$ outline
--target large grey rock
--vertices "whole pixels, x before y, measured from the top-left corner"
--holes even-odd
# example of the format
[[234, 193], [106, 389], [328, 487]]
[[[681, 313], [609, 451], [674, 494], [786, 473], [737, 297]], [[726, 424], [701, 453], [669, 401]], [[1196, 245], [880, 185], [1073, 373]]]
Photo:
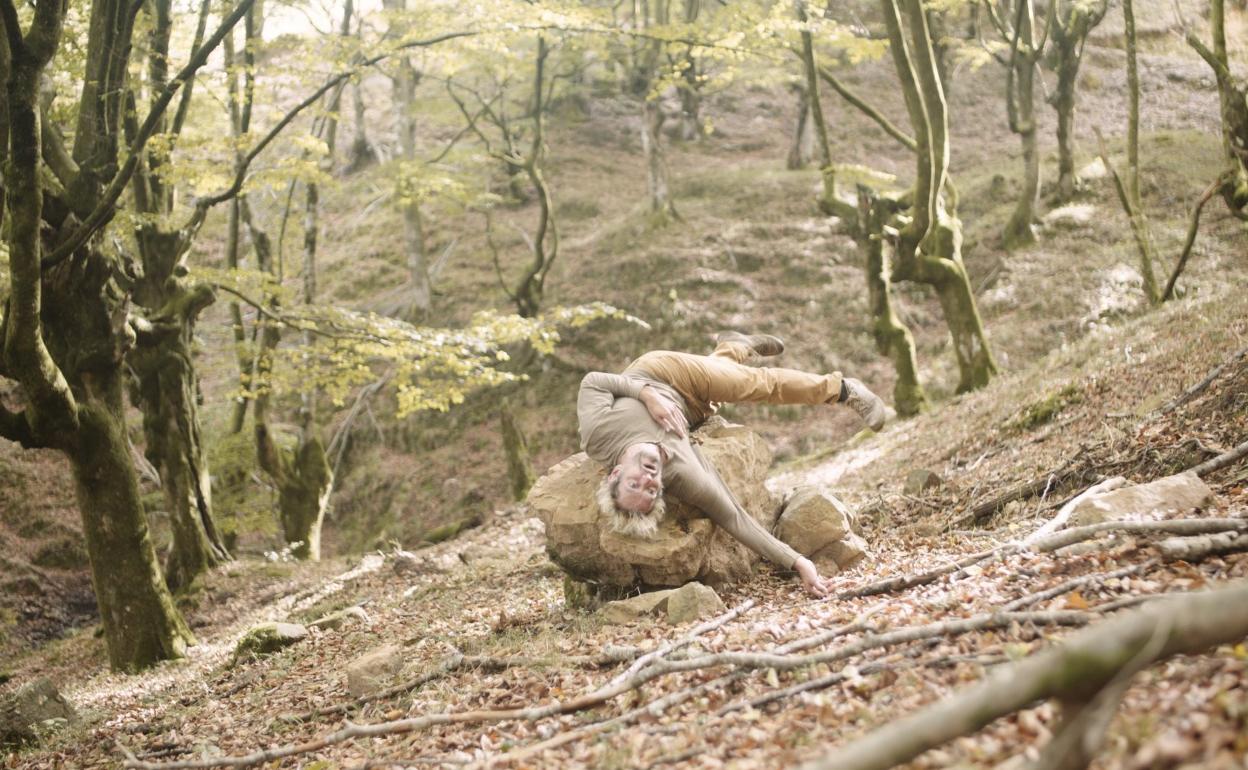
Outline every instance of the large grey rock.
[[77, 721], [77, 715], [74, 709], [60, 693], [50, 679], [44, 677], [0, 696], [0, 748], [12, 748], [37, 740], [40, 728], [45, 727], [50, 720]]
[[711, 587], [696, 582], [691, 582], [673, 591], [667, 600], [667, 618], [669, 623], [676, 625], [713, 616], [725, 611], [725, 604]]
[[347, 665], [347, 688], [350, 695], [357, 697], [374, 693], [384, 689], [404, 667], [404, 660], [401, 647], [391, 644], [372, 650]]
[[[748, 548], [714, 526], [703, 513], [668, 497], [668, 512], [654, 539], [648, 540], [621, 535], [609, 529], [608, 517], [599, 512], [593, 495], [605, 471], [581, 452], [554, 466], [530, 491], [527, 504], [545, 525], [548, 553], [553, 561], [576, 580], [604, 587], [679, 586], [694, 579], [715, 585], [748, 579], [759, 559]], [[772, 455], [765, 441], [752, 431], [714, 417], [693, 434], [705, 457], [718, 471], [744, 508], [769, 531], [775, 523], [776, 501], [763, 484]]]
[[1070, 526], [1079, 526], [1126, 519], [1155, 519], [1206, 507], [1212, 499], [1214, 493], [1198, 476], [1184, 473], [1162, 478], [1145, 484], [1128, 486], [1085, 499], [1071, 512]]
[[777, 537], [814, 562], [821, 572], [828, 575], [853, 566], [869, 554], [866, 542], [852, 531], [853, 513], [850, 508], [824, 488], [813, 486], [798, 487], [789, 497], [779, 516], [775, 531]]

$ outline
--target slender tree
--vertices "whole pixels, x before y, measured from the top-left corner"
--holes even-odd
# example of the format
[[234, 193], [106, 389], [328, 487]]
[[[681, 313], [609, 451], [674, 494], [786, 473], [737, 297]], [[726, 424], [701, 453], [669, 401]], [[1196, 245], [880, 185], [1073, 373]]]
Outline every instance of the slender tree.
[[1050, 31], [1053, 41], [1050, 53], [1057, 74], [1056, 85], [1047, 100], [1057, 113], [1058, 177], [1055, 198], [1059, 203], [1070, 201], [1078, 190], [1080, 183], [1075, 171], [1075, 123], [1077, 107], [1077, 82], [1088, 35], [1103, 19], [1108, 9], [1108, 0], [1061, 0], [1053, 3]]
[[812, 32], [809, 27], [809, 18], [806, 0], [798, 0], [796, 7], [797, 18], [802, 25], [800, 33], [801, 43], [801, 56], [805, 77], [805, 90], [807, 95], [808, 107], [814, 127], [815, 144], [818, 154], [822, 184], [819, 206], [824, 213], [831, 214], [835, 208], [836, 194], [835, 168], [832, 161], [825, 119], [818, 88], [818, 67], [815, 56]]
[[992, 3], [987, 4], [988, 14], [1001, 36], [1009, 42], [1009, 53], [1007, 62], [1006, 99], [1008, 121], [1011, 131], [1018, 135], [1021, 143], [1024, 169], [1021, 190], [1014, 210], [1004, 229], [1003, 241], [1007, 250], [1034, 243], [1036, 239], [1034, 225], [1040, 190], [1040, 161], [1037, 140], [1037, 122], [1035, 112], [1035, 86], [1038, 64], [1043, 52], [1048, 32], [1054, 26], [1051, 19], [1045, 26], [1044, 34], [1037, 38], [1034, 4], [1033, 0], [1006, 0], [998, 8]]

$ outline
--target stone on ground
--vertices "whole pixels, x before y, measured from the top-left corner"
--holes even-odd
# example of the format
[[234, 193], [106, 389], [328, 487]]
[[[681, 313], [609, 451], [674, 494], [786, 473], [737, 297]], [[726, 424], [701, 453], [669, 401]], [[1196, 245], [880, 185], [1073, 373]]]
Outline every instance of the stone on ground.
[[714, 616], [725, 611], [726, 607], [723, 602], [713, 589], [701, 583], [691, 582], [673, 591], [667, 600], [667, 619], [670, 624], [677, 625]]
[[631, 598], [607, 602], [601, 609], [602, 616], [608, 623], [627, 623], [649, 616], [656, 616], [665, 611], [671, 596], [677, 592], [675, 588], [666, 590], [647, 592]]
[[915, 469], [908, 473], [903, 486], [903, 492], [908, 495], [919, 496], [931, 489], [940, 488], [943, 484], [943, 479], [936, 473], [927, 469]]
[[267, 655], [299, 642], [307, 636], [308, 632], [305, 626], [294, 623], [275, 622], [262, 624], [251, 628], [241, 637], [235, 648], [235, 660], [242, 657]]
[[775, 530], [777, 537], [814, 562], [826, 576], [858, 564], [869, 552], [865, 541], [852, 531], [853, 513], [850, 508], [824, 488], [816, 486], [805, 486], [796, 488], [786, 502], [780, 514]]
[[44, 677], [0, 696], [0, 748], [13, 748], [37, 741], [40, 728], [45, 727], [50, 720], [77, 721], [77, 714], [73, 707], [59, 692], [50, 679]]
[[347, 667], [347, 690], [352, 697], [359, 697], [377, 692], [385, 688], [403, 668], [404, 660], [401, 648], [396, 645], [386, 645], [371, 651], [351, 662]]
[[[651, 541], [622, 535], [610, 530], [608, 517], [599, 512], [593, 495], [605, 472], [582, 452], [552, 467], [528, 494], [529, 507], [545, 524], [548, 554], [565, 572], [577, 580], [607, 588], [679, 586], [695, 579], [712, 585], [742, 581], [751, 576], [759, 558], [741, 543], [714, 526], [704, 514], [668, 497], [668, 513]], [[715, 467], [744, 508], [769, 530], [775, 522], [776, 501], [764, 484], [772, 453], [764, 440], [754, 432], [714, 416], [693, 434], [704, 456]]]
[[1083, 526], [1107, 521], [1157, 519], [1206, 507], [1212, 499], [1214, 493], [1198, 476], [1184, 473], [1158, 479], [1148, 483], [1128, 486], [1085, 499], [1072, 511], [1069, 526]]

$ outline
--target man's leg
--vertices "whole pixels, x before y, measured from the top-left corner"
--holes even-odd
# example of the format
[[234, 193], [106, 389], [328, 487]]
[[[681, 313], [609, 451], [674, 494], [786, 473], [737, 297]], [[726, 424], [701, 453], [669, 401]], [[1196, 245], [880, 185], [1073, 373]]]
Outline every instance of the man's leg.
[[629, 369], [638, 369], [670, 385], [684, 397], [692, 412], [690, 422], [697, 422], [714, 413], [717, 403], [756, 402], [811, 405], [837, 401], [841, 392], [841, 373], [815, 374], [792, 369], [773, 367], [752, 368], [739, 363], [751, 357], [749, 347], [739, 342], [729, 341], [720, 344], [710, 356], [704, 356], [668, 351], [653, 351], [642, 356], [630, 365]]

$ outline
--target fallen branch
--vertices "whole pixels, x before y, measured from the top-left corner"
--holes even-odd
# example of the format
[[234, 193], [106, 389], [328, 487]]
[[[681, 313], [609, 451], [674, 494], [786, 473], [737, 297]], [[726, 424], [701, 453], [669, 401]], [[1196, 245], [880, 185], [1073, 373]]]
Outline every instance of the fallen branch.
[[1239, 461], [1248, 455], [1248, 441], [1245, 441], [1231, 450], [1185, 471], [1202, 477], [1203, 477]]
[[1016, 599], [1002, 606], [1001, 611], [1015, 611], [1034, 604], [1069, 592], [1075, 589], [1091, 584], [1136, 574], [1146, 571], [1157, 565], [1157, 561], [1149, 561], [1133, 565], [1106, 573], [1096, 573], [1075, 578], [1065, 581], [1042, 591], [1036, 592]]
[[679, 640], [665, 643], [654, 650], [639, 657], [623, 672], [612, 680], [608, 685], [613, 685], [630, 677], [646, 666], [667, 655], [690, 644], [700, 636], [710, 631], [717, 629], [751, 609], [755, 603], [751, 598], [730, 611], [719, 616], [696, 627]]
[[1240, 583], [1230, 587], [1165, 602], [1089, 628], [1055, 647], [1012, 666], [1000, 668], [979, 684], [902, 719], [896, 720], [852, 743], [803, 766], [803, 770], [885, 770], [913, 759], [923, 752], [980, 729], [1001, 716], [1015, 712], [1039, 700], [1056, 697], [1088, 699], [1114, 681], [1124, 667], [1150, 663], [1179, 654], [1198, 654], [1218, 645], [1237, 641], [1248, 635], [1248, 583]]
[[1192, 537], [1171, 538], [1158, 542], [1155, 546], [1163, 558], [1169, 561], [1180, 560], [1190, 562], [1196, 562], [1212, 556], [1248, 551], [1248, 534], [1241, 532], [1224, 532], [1216, 534]]
[[993, 515], [1010, 502], [1029, 498], [1039, 494], [1047, 494], [1074, 477], [1083, 475], [1083, 471], [1077, 471], [1071, 468], [1073, 461], [1068, 461], [1066, 464], [1030, 481], [1016, 485], [986, 501], [977, 504], [965, 515], [949, 523], [946, 528], [952, 529], [981, 523]]
[[1227, 369], [1235, 364], [1248, 354], [1248, 347], [1244, 347], [1235, 353], [1227, 360], [1211, 370], [1207, 376], [1158, 410], [1159, 415], [1168, 414], [1189, 401], [1204, 391]]
[[[1176, 519], [1146, 522], [1110, 521], [1067, 530], [1036, 540], [1025, 547], [1037, 552], [1050, 552], [1089, 539], [1106, 532], [1117, 531], [1139, 534], [1163, 533], [1181, 535], [1198, 535], [1229, 531], [1248, 531], [1248, 519], [1222, 518], [1218, 519]], [[895, 577], [876, 582], [860, 588], [839, 593], [835, 597], [842, 600], [899, 591], [933, 582], [944, 576], [954, 574], [991, 559], [1000, 559], [1024, 549], [1020, 543], [1010, 543], [1002, 546], [972, 554], [958, 561], [933, 570], [915, 575]]]
[[1132, 534], [1146, 534], [1163, 533], [1181, 535], [1198, 535], [1229, 531], [1248, 531], [1248, 519], [1222, 518], [1218, 519], [1176, 519], [1157, 521], [1109, 521], [1063, 531], [1032, 543], [1029, 548], [1037, 552], [1051, 552], [1094, 537], [1107, 532], [1122, 532]]

